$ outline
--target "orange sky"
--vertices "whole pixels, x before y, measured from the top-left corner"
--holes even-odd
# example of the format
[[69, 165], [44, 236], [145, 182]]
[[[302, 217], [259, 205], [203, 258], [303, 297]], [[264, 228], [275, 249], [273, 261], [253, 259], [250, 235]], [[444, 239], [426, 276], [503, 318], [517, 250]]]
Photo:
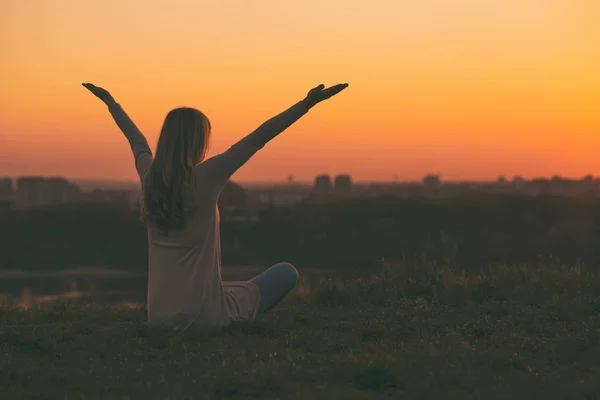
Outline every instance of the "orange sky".
[[242, 181], [285, 180], [289, 172], [299, 180], [311, 180], [317, 173], [350, 173], [357, 180], [419, 179], [428, 172], [441, 173], [444, 179], [492, 179], [499, 175], [549, 176], [557, 173], [566, 176], [600, 175], [600, 2], [596, 0], [362, 0], [315, 0], [293, 1], [261, 0], [106, 0], [93, 2], [77, 0], [4, 0], [0, 2], [0, 150], [0, 177], [28, 174], [63, 175], [71, 178], [136, 179], [128, 145], [102, 104], [79, 85], [88, 81], [109, 89], [155, 146], [162, 119], [171, 108], [182, 105], [197, 106], [212, 118], [214, 139], [211, 154], [219, 153], [267, 119], [301, 99], [313, 85], [349, 82], [351, 87], [336, 98], [322, 104], [261, 151], [233, 178]]

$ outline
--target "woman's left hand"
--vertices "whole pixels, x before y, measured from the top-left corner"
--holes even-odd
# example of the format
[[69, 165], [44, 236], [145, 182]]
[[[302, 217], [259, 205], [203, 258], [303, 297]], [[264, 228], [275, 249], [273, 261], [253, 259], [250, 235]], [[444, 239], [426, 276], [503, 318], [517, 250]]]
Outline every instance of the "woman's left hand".
[[309, 91], [305, 100], [306, 103], [309, 109], [310, 108], [319, 103], [334, 96], [339, 93], [343, 90], [348, 87], [348, 83], [344, 83], [342, 84], [338, 84], [331, 87], [327, 88], [322, 84], [314, 88]]

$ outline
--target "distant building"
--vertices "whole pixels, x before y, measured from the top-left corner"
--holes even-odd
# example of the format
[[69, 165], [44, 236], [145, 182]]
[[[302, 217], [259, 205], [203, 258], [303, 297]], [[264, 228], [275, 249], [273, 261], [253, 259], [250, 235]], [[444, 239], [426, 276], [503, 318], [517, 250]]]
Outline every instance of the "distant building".
[[79, 192], [79, 188], [64, 178], [60, 177], [51, 177], [46, 179], [45, 184], [45, 198], [48, 203], [54, 204], [68, 202], [77, 200], [80, 194]]
[[352, 181], [350, 175], [344, 174], [340, 174], [335, 177], [334, 183], [334, 187], [336, 191], [343, 192], [350, 192], [352, 189]]
[[15, 192], [14, 194], [13, 182], [11, 178], [2, 178], [0, 181], [0, 200], [3, 201], [10, 201], [14, 200]]
[[56, 204], [75, 201], [81, 197], [79, 188], [64, 178], [60, 177], [51, 177], [47, 178], [35, 176], [29, 177], [20, 177], [16, 179], [17, 184], [15, 202], [20, 207], [25, 208], [38, 206], [48, 204]]
[[328, 192], [331, 188], [331, 180], [329, 175], [323, 174], [325, 175], [320, 175], [315, 178], [315, 185], [314, 187], [315, 191], [320, 192]]
[[21, 207], [31, 207], [40, 205], [45, 203], [45, 197], [44, 199], [45, 189], [44, 184], [46, 180], [42, 177], [19, 177], [17, 180], [17, 201]]

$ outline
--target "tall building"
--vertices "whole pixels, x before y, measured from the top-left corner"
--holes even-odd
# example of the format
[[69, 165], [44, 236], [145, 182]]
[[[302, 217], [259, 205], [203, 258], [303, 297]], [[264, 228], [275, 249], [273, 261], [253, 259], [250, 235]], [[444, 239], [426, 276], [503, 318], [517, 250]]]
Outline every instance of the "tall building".
[[14, 200], [14, 195], [15, 195], [13, 186], [13, 182], [11, 178], [3, 178], [1, 179], [0, 180], [0, 200], [5, 201], [10, 201]]
[[324, 175], [320, 175], [315, 178], [315, 190], [319, 192], [326, 192], [330, 190], [331, 188], [331, 180], [329, 175], [323, 174]]
[[340, 174], [335, 177], [334, 186], [336, 191], [343, 192], [350, 192], [352, 188], [352, 181], [350, 175], [344, 174]]
[[33, 207], [46, 204], [55, 204], [74, 201], [78, 200], [80, 196], [80, 190], [78, 186], [61, 177], [51, 177], [47, 178], [34, 176], [28, 177], [20, 177], [17, 179], [16, 202], [19, 207]]
[[45, 203], [45, 179], [42, 177], [30, 176], [32, 177], [19, 177], [17, 180], [17, 201], [21, 207], [30, 207], [40, 205]]
[[76, 200], [79, 194], [79, 188], [64, 178], [60, 177], [50, 177], [45, 180], [45, 201], [52, 204], [59, 203], [68, 202]]

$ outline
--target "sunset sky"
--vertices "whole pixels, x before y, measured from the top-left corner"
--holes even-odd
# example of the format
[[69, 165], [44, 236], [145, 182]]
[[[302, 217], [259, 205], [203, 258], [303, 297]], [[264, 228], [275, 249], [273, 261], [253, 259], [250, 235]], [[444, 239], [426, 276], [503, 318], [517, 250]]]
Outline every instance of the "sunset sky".
[[146, 135], [153, 150], [163, 118], [172, 107], [186, 105], [200, 108], [213, 121], [212, 155], [222, 151], [263, 122], [304, 97], [312, 86], [348, 82], [351, 86], [339, 96], [314, 108], [308, 115], [258, 153], [234, 178], [239, 181], [284, 181], [289, 173], [306, 182], [319, 173], [350, 173], [355, 180], [419, 179], [427, 173], [442, 173], [442, 179], [495, 179], [498, 175], [549, 176], [556, 174], [573, 177], [600, 172], [600, 0], [315, 0], [293, 1], [259, 0], [102, 0], [1, 0], [0, 5], [0, 176], [61, 175], [71, 178], [133, 180], [135, 173], [130, 148], [103, 105], [80, 85], [87, 81], [108, 89]]

